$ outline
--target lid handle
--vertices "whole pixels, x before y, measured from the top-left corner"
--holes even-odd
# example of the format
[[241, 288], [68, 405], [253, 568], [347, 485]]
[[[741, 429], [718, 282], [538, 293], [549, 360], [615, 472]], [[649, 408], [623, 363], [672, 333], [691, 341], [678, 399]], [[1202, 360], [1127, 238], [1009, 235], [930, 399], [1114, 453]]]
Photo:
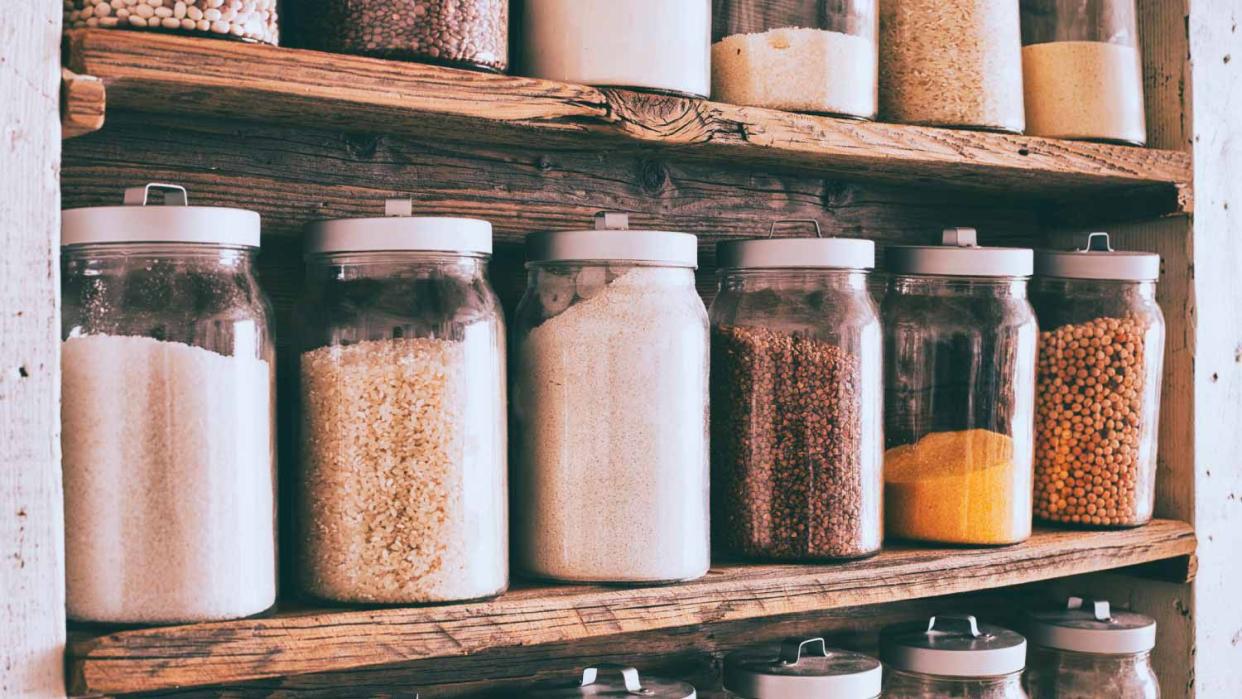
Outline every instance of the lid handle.
[[820, 657], [830, 657], [825, 639], [821, 637], [803, 638], [785, 638], [781, 643], [780, 660], [781, 665], [795, 665], [799, 663], [806, 649], [817, 646], [816, 655]]
[[385, 200], [385, 217], [409, 217], [413, 215], [413, 203], [412, 199], [406, 198], [402, 199], [398, 198], [394, 198]]
[[1087, 241], [1085, 247], [1079, 252], [1114, 252], [1110, 240], [1108, 232], [1092, 232], [1088, 234]]
[[930, 635], [937, 633], [968, 636], [972, 638], [985, 638], [990, 637], [980, 631], [976, 617], [972, 615], [949, 614], [945, 615], [932, 616], [929, 621], [926, 633]]
[[820, 223], [815, 219], [781, 219], [772, 222], [769, 231], [769, 238], [774, 237], [775, 231], [778, 225], [787, 224], [808, 224], [814, 227], [816, 238], [823, 238]]
[[1110, 602], [1104, 600], [1094, 600], [1082, 597], [1070, 596], [1067, 602], [1067, 610], [1085, 610], [1089, 609], [1097, 621], [1107, 622], [1112, 621]]
[[579, 686], [584, 687], [595, 684], [599, 678], [601, 671], [619, 671], [624, 682], [626, 693], [643, 693], [639, 672], [636, 668], [618, 664], [607, 663], [596, 666], [587, 667], [583, 672], [582, 680]]
[[159, 191], [164, 193], [162, 204], [166, 206], [188, 206], [188, 191], [180, 185], [161, 183], [149, 183], [143, 186], [127, 188], [124, 192], [124, 206], [144, 206], [151, 205], [150, 200], [151, 191]]
[[594, 219], [594, 226], [595, 230], [629, 230], [629, 217], [627, 213], [609, 212], [602, 211], [595, 214]]
[[978, 248], [977, 232], [975, 228], [960, 227], [943, 229], [942, 236], [942, 244], [946, 246], [965, 248]]

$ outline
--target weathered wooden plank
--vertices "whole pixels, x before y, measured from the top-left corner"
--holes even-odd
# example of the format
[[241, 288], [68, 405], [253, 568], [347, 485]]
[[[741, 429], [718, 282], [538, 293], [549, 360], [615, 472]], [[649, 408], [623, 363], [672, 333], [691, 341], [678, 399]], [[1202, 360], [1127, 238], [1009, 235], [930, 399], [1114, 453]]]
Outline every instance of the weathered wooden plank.
[[61, 131], [63, 139], [70, 139], [102, 129], [105, 120], [106, 104], [106, 96], [103, 82], [96, 77], [79, 75], [67, 69], [62, 69], [62, 80], [60, 100], [61, 106]]
[[871, 559], [835, 565], [719, 565], [703, 580], [665, 587], [629, 589], [589, 586], [522, 586], [494, 601], [441, 607], [362, 610], [300, 610], [260, 619], [130, 631], [72, 639], [69, 656], [71, 689], [76, 693], [116, 693], [196, 686], [465, 655], [502, 647], [570, 642], [620, 634], [714, 624], [975, 591], [1133, 565], [1193, 553], [1196, 541], [1188, 525], [1159, 519], [1138, 529], [1102, 532], [1040, 530], [1027, 543], [1005, 548], [975, 549], [894, 546]]

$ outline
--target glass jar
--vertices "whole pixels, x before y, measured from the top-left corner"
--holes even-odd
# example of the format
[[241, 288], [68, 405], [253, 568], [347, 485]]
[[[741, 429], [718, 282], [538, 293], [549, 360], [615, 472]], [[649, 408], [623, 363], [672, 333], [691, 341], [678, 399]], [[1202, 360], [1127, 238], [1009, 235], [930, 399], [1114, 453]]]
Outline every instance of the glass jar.
[[[65, 511], [67, 614], [74, 620], [126, 624], [177, 623], [240, 618], [264, 611], [274, 603], [276, 588], [275, 480], [273, 426], [273, 342], [269, 327], [270, 309], [254, 275], [253, 259], [259, 245], [260, 215], [247, 210], [189, 206], [184, 188], [153, 184], [125, 191], [125, 205], [66, 210], [62, 220], [62, 444]], [[148, 201], [149, 195], [163, 192], [163, 206]]]
[[1063, 608], [1055, 611], [1031, 613], [1029, 631], [1032, 648], [1026, 681], [1032, 699], [1090, 699], [1103, 696], [1113, 699], [1160, 699], [1160, 686], [1151, 663], [1151, 653], [1156, 641], [1156, 621], [1139, 613], [1112, 610], [1108, 602], [1071, 597]]
[[1021, 0], [1024, 85], [1027, 133], [1038, 136], [1144, 145], [1146, 141], [1145, 108], [1135, 0]]
[[728, 655], [724, 662], [724, 688], [729, 699], [876, 699], [880, 696], [882, 671], [879, 660], [859, 653], [828, 648], [823, 638], [788, 638], [777, 647], [761, 647], [737, 651]]
[[644, 679], [635, 668], [616, 664], [601, 664], [584, 669], [581, 677], [566, 681], [558, 681], [544, 684], [529, 691], [523, 695], [529, 699], [570, 699], [578, 697], [622, 698], [640, 696], [646, 699], [697, 699], [696, 689], [690, 684], [676, 680], [649, 676]]
[[571, 83], [650, 90], [706, 98], [711, 87], [711, 0], [624, 0], [525, 0], [522, 5], [521, 66], [524, 75]]
[[878, 0], [798, 0], [776, 3], [765, 0], [713, 0], [712, 98], [735, 104], [867, 119], [874, 118], [877, 106], [877, 60]]
[[944, 246], [901, 246], [889, 248], [887, 262], [892, 279], [882, 312], [886, 337], [886, 416], [885, 493], [886, 532], [890, 537], [955, 544], [993, 545], [1019, 543], [1030, 536], [1035, 378], [1038, 326], [1027, 296], [1027, 279], [1032, 271], [1032, 250], [978, 247], [974, 229], [952, 229], [944, 232]]
[[1155, 254], [1112, 251], [1107, 233], [1092, 233], [1082, 251], [1038, 253], [1033, 298], [1041, 326], [1036, 433], [1034, 504], [1036, 518], [1051, 522], [1099, 527], [1127, 527], [1147, 523], [1153, 516], [1165, 324], [1154, 294], [1161, 261]]
[[502, 310], [485, 274], [492, 247], [490, 223], [471, 219], [410, 217], [410, 201], [390, 200], [386, 217], [325, 221], [308, 226], [308, 265], [300, 357], [302, 466], [299, 505], [301, 582], [306, 593], [331, 600], [373, 603], [427, 603], [477, 599], [500, 594], [508, 585], [507, 468], [504, 325]]
[[1004, 628], [978, 623], [973, 615], [941, 615], [930, 618], [929, 622], [889, 627], [881, 633], [881, 659], [885, 665], [883, 695], [884, 699], [1028, 699], [1022, 684], [1022, 673], [1026, 660], [1026, 641], [1020, 634]]
[[872, 555], [882, 544], [883, 381], [882, 336], [878, 312], [868, 290], [867, 271], [874, 266], [874, 243], [866, 240], [798, 238], [726, 242], [719, 244], [720, 290], [711, 308], [713, 504], [714, 541], [731, 555], [784, 560], [846, 559]]
[[296, 46], [326, 51], [429, 63], [502, 73], [509, 68], [509, 0], [328, 0], [299, 0], [295, 3], [286, 3], [289, 34]]
[[880, 0], [880, 117], [886, 121], [946, 127], [969, 128], [1021, 133], [1025, 126], [1022, 80], [1021, 41], [1018, 0]]
[[515, 559], [522, 570], [539, 578], [570, 581], [661, 583], [702, 577], [709, 568], [707, 415], [708, 329], [706, 310], [695, 288], [696, 238], [686, 233], [629, 230], [625, 214], [603, 214], [597, 218], [598, 230], [533, 234], [527, 238], [529, 283], [518, 308], [514, 337], [516, 361], [513, 412], [520, 443], [516, 473]]
[[183, 33], [191, 35], [238, 39], [274, 45], [279, 44], [278, 0], [180, 0], [158, 4], [147, 2], [131, 2], [118, 4], [116, 0], [64, 0], [64, 27], [68, 29], [91, 28], [112, 28], [161, 31]]

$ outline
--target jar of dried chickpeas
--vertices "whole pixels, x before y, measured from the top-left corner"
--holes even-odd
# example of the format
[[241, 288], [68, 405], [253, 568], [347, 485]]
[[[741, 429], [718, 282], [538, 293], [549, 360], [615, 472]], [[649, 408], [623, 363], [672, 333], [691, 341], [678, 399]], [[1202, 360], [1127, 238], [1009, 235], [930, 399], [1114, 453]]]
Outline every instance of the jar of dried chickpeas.
[[1041, 330], [1038, 368], [1034, 508], [1036, 517], [1046, 521], [1084, 526], [1123, 527], [1144, 524], [1152, 518], [1165, 324], [1154, 294], [1161, 264], [1157, 254], [1112, 251], [1107, 233], [1091, 233], [1084, 248], [1068, 252], [1042, 252], [1037, 255], [1033, 300]]

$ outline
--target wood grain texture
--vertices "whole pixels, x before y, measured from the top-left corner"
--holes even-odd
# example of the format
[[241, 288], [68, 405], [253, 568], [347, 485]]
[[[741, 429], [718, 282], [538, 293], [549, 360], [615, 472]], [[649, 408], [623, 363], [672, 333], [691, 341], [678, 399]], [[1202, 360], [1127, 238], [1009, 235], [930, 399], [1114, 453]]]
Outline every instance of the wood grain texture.
[[106, 104], [106, 96], [103, 82], [92, 76], [79, 75], [67, 69], [62, 69], [61, 102], [61, 131], [63, 139], [70, 139], [102, 129], [105, 120]]
[[60, 81], [59, 59], [61, 7], [54, 2], [8, 4], [0, 15], [0, 337], [0, 697], [52, 697], [63, 695], [62, 659], [65, 635], [62, 495], [59, 456], [59, 185], [57, 177], [61, 142], [58, 109]]
[[447, 140], [492, 143], [520, 141], [543, 148], [641, 148], [680, 152], [689, 157], [812, 171], [826, 176], [998, 191], [1054, 193], [1111, 192], [1130, 186], [1188, 187], [1191, 165], [1185, 153], [984, 133], [852, 121], [712, 103], [707, 101], [456, 70], [433, 66], [193, 38], [101, 30], [71, 31], [68, 60], [72, 70], [104, 79], [112, 107], [152, 113], [240, 116], [268, 122], [409, 135]]
[[570, 642], [621, 634], [699, 626], [975, 591], [1133, 565], [1193, 553], [1196, 539], [1188, 525], [1161, 519], [1138, 529], [1103, 532], [1040, 530], [1024, 545], [990, 549], [932, 548], [896, 546], [869, 560], [826, 566], [768, 565], [718, 565], [702, 580], [672, 586], [631, 589], [590, 586], [522, 586], [492, 602], [434, 607], [360, 610], [298, 610], [258, 619], [79, 636], [71, 640], [69, 656], [71, 690], [75, 693], [119, 693], [205, 685], [473, 654], [496, 648]]

